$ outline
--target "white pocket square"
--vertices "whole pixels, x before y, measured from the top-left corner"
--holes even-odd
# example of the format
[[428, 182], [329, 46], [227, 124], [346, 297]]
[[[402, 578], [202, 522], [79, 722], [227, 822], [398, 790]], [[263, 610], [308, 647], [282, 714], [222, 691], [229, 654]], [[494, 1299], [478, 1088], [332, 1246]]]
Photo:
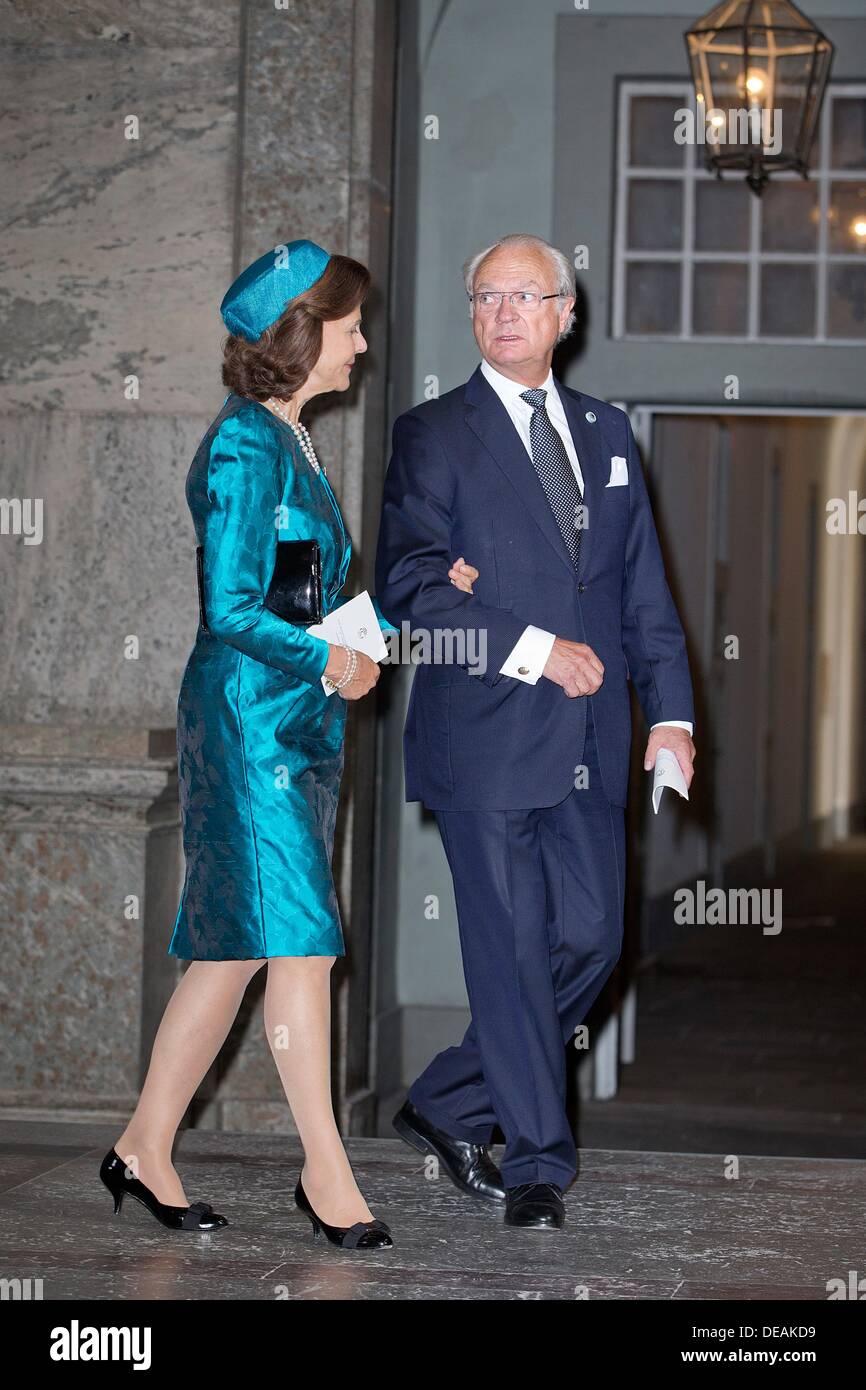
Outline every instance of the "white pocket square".
[[610, 478], [605, 487], [623, 486], [628, 484], [628, 472], [627, 461], [624, 457], [618, 456], [612, 456], [610, 461], [611, 467]]

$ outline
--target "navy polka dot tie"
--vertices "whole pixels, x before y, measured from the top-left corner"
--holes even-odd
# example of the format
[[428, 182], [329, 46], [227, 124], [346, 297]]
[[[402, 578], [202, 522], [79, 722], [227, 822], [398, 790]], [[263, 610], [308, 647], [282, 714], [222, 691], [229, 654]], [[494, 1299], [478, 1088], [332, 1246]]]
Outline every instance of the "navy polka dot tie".
[[534, 408], [530, 423], [530, 443], [533, 463], [576, 569], [579, 567], [581, 534], [583, 523], [583, 496], [562, 439], [550, 420], [545, 405], [547, 391], [541, 389], [530, 389], [520, 393], [520, 398]]

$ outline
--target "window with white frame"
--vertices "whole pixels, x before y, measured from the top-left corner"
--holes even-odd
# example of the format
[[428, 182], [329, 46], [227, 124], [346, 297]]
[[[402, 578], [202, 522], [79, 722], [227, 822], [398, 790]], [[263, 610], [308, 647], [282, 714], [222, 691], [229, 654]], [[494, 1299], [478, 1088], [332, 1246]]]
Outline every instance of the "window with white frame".
[[613, 270], [613, 336], [626, 339], [862, 344], [866, 339], [866, 84], [828, 84], [807, 180], [794, 173], [773, 174], [760, 199], [750, 191], [742, 174], [725, 174], [721, 180], [705, 168], [703, 146], [675, 143], [676, 112], [692, 105], [693, 94], [687, 83], [625, 80], [620, 86], [615, 251]]

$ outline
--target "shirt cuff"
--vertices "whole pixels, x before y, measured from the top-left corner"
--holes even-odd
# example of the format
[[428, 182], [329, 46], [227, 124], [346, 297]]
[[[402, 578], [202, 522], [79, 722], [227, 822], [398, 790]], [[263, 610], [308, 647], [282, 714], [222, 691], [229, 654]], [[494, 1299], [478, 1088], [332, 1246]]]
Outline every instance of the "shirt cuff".
[[530, 625], [525, 628], [523, 633], [500, 669], [500, 674], [513, 677], [530, 684], [536, 684], [542, 673], [557, 636], [545, 630]]
[[681, 728], [685, 729], [691, 737], [693, 734], [693, 725], [690, 721], [669, 720], [665, 720], [651, 726], [651, 730], [659, 727], [666, 726]]

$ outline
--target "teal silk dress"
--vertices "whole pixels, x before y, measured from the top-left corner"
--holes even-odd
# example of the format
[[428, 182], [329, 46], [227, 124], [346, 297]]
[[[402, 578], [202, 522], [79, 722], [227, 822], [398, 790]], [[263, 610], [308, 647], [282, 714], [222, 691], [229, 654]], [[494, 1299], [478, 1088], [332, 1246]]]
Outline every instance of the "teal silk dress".
[[[302, 452], [293, 431], [257, 401], [231, 393], [201, 442], [187, 476], [186, 493], [203, 556], [206, 631], [200, 624], [180, 687], [177, 726], [178, 772], [186, 873], [168, 953], [184, 959], [215, 960], [345, 954], [343, 935], [331, 867], [347, 705], [339, 693], [326, 696], [320, 681], [328, 656], [328, 643], [268, 611], [263, 602], [275, 564], [277, 540], [317, 539], [321, 552], [323, 607], [325, 614], [348, 600], [338, 595], [350, 565], [351, 547], [338, 503], [323, 472], [318, 475]], [[376, 606], [382, 629], [391, 628]]]

